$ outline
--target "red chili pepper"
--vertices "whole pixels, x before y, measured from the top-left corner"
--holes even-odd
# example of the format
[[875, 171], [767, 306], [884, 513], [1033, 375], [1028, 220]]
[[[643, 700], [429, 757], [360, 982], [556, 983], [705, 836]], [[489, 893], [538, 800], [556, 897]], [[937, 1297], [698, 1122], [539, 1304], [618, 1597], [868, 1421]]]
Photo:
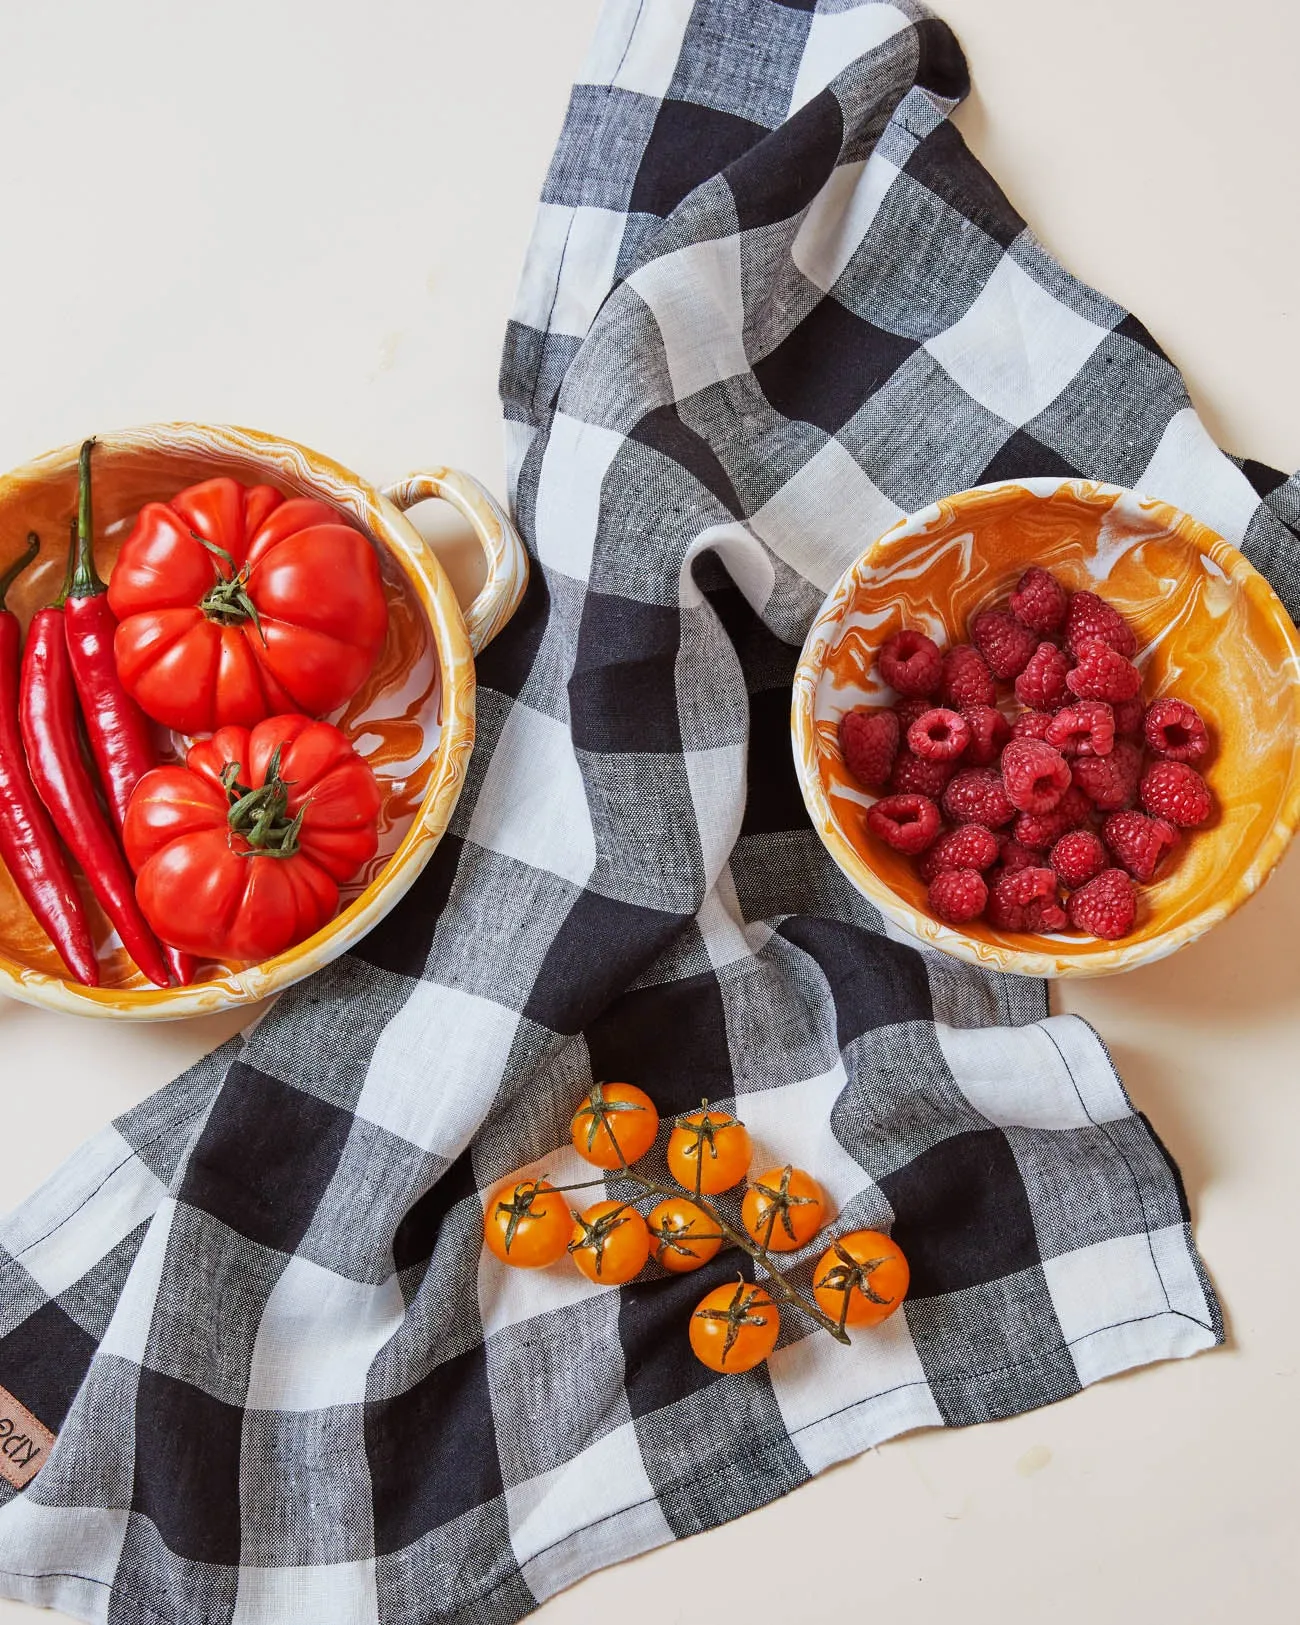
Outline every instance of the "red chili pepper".
[[32, 779], [63, 840], [82, 867], [93, 890], [134, 961], [152, 982], [165, 988], [169, 983], [166, 961], [136, 902], [132, 877], [111, 828], [97, 800], [95, 787], [81, 752], [78, 731], [78, 708], [68, 649], [62, 594], [54, 605], [39, 610], [31, 622], [21, 668], [19, 707], [21, 731]]
[[[118, 623], [109, 606], [106, 583], [99, 577], [94, 560], [90, 461], [94, 440], [84, 442], [79, 458], [79, 495], [74, 566], [65, 594], [64, 616], [69, 659], [89, 742], [119, 838], [122, 833], [131, 794], [144, 774], [159, 764], [150, 722], [119, 681], [112, 644]], [[164, 954], [177, 983], [185, 986], [194, 976], [194, 957], [165, 947]]]
[[100, 981], [95, 949], [76, 886], [53, 825], [33, 783], [25, 755], [19, 727], [19, 677], [21, 633], [17, 617], [4, 606], [7, 593], [15, 578], [32, 562], [39, 548], [39, 538], [31, 533], [26, 551], [0, 579], [0, 857], [30, 909], [58, 950], [69, 972], [82, 984], [95, 987]]

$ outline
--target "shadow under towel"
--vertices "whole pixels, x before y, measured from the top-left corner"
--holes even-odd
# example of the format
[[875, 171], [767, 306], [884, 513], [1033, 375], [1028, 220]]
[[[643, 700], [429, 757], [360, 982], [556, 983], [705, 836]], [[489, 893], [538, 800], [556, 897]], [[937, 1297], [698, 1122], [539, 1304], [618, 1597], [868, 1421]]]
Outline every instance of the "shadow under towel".
[[[1294, 610], [1300, 599], [1300, 483], [1219, 453], [1147, 328], [1049, 259], [949, 122], [967, 73], [952, 33], [911, 0], [610, 0], [567, 114], [530, 248], [503, 366], [512, 501], [535, 564], [522, 611], [480, 662], [479, 739], [453, 827], [402, 906], [353, 953], [282, 998], [262, 1021], [92, 1142], [0, 1229], [0, 1385], [58, 1437], [25, 1489], [0, 1481], [0, 1590], [111, 1625], [509, 1625], [581, 1573], [761, 1506], [832, 1463], [909, 1427], [978, 1423], [1057, 1400], [1125, 1367], [1205, 1349], [1221, 1339], [1220, 1312], [1191, 1238], [1179, 1176], [1085, 1023], [1048, 1014], [1046, 989], [917, 950], [844, 882], [807, 822], [792, 768], [788, 715], [796, 652], [826, 590], [865, 543], [903, 513], [981, 480], [1075, 473], [1137, 487], [1181, 506], [1245, 548]], [[567, 1121], [595, 1078], [639, 1082], [668, 1117], [709, 1096], [750, 1125], [759, 1168], [792, 1160], [822, 1179], [845, 1227], [889, 1228], [913, 1263], [906, 1308], [846, 1351], [790, 1313], [768, 1366], [718, 1378], [690, 1356], [686, 1317], [699, 1296], [750, 1264], [729, 1250], [696, 1275], [600, 1289], [567, 1268], [509, 1272], [480, 1251], [485, 1193], [517, 1170], [581, 1179]]]

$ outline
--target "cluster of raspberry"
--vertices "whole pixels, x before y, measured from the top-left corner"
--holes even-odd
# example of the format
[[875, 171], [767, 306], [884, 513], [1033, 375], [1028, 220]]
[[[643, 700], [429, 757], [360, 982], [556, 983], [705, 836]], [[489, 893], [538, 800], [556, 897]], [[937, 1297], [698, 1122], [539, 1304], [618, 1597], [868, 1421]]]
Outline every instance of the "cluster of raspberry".
[[[1210, 731], [1194, 706], [1169, 695], [1144, 704], [1135, 632], [1115, 608], [1091, 591], [1071, 592], [1044, 568], [1025, 571], [1005, 607], [985, 609], [970, 623], [970, 642], [941, 650], [930, 637], [912, 628], [896, 633], [878, 651], [878, 673], [898, 698], [892, 706], [856, 707], [841, 716], [838, 739], [846, 768], [865, 789], [881, 794], [864, 819], [872, 836], [917, 860], [934, 916], [956, 926], [982, 918], [998, 931], [1049, 933], [1069, 928], [1112, 941], [1132, 933], [1139, 913], [1135, 883], [1150, 883], [1168, 866], [1184, 832], [1205, 824], [1215, 813], [1212, 794], [1197, 766], [1210, 754]], [[998, 684], [1010, 685], [1019, 709], [999, 692]]]

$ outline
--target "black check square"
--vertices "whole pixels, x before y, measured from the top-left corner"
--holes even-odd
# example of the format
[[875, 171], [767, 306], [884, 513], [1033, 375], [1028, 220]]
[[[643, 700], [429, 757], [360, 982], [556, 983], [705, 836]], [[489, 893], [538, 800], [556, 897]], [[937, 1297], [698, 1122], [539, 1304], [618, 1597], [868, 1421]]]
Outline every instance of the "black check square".
[[629, 212], [660, 216], [669, 216], [689, 194], [735, 161], [767, 133], [764, 127], [736, 114], [690, 102], [666, 99], [661, 104], [642, 155], [628, 204]]
[[754, 366], [754, 375], [771, 405], [786, 418], [804, 420], [834, 435], [897, 370], [918, 347], [917, 341], [885, 330], [854, 314], [834, 297], [825, 297], [782, 343]]
[[374, 1537], [376, 1554], [393, 1552], [499, 1496], [504, 1486], [494, 1440], [485, 1351], [479, 1346], [445, 1361], [406, 1392], [367, 1403], [364, 1422], [366, 1451], [374, 1500]]
[[1034, 1268], [1039, 1259], [1032, 1211], [1025, 1184], [1006, 1135], [998, 1128], [957, 1134], [940, 1141], [904, 1165], [880, 1177], [879, 1183], [895, 1212], [894, 1238], [908, 1259], [911, 1272], [910, 1298], [919, 1299], [963, 1290]]
[[998, 244], [1008, 248], [1025, 228], [1025, 222], [990, 176], [974, 162], [960, 133], [953, 124], [945, 120], [920, 142], [906, 166], [907, 173], [941, 198]]
[[230, 1068], [224, 1086], [192, 1154], [179, 1194], [181, 1202], [209, 1213], [241, 1235], [265, 1247], [292, 1253], [306, 1232], [318, 1202], [327, 1187], [347, 1139], [351, 1119], [346, 1112], [237, 1060]]
[[680, 633], [677, 610], [609, 593], [590, 592], [584, 608], [568, 695], [575, 748], [592, 752], [681, 752], [675, 672]]
[[146, 1366], [141, 1371], [136, 1403], [136, 1436], [132, 1509], [153, 1525], [170, 1552], [193, 1563], [227, 1567], [239, 1564], [241, 1551], [240, 1476], [244, 1414], [238, 1405], [227, 1404], [189, 1382], [167, 1376]]

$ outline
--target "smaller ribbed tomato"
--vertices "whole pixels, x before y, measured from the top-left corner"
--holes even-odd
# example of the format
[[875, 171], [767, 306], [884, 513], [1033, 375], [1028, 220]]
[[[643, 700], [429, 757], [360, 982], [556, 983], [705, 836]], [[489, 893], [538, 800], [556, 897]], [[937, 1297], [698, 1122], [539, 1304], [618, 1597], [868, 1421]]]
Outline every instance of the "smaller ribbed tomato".
[[576, 1218], [568, 1244], [568, 1251], [578, 1269], [591, 1280], [599, 1284], [617, 1285], [633, 1279], [645, 1265], [650, 1251], [650, 1239], [645, 1220], [637, 1210], [624, 1203], [607, 1200], [592, 1205]]
[[680, 1185], [697, 1194], [714, 1194], [732, 1188], [744, 1178], [752, 1157], [752, 1143], [744, 1125], [721, 1108], [705, 1108], [678, 1118], [670, 1136], [666, 1154], [669, 1170]]
[[654, 1259], [671, 1273], [686, 1273], [699, 1268], [716, 1256], [721, 1246], [723, 1237], [714, 1220], [693, 1202], [684, 1196], [665, 1199], [652, 1209], [647, 1219]]
[[784, 1168], [770, 1170], [751, 1181], [742, 1203], [742, 1219], [751, 1238], [768, 1252], [792, 1252], [807, 1244], [817, 1233], [825, 1219], [825, 1200], [821, 1188], [811, 1175], [787, 1164]]
[[692, 1315], [689, 1327], [690, 1346], [703, 1364], [718, 1372], [744, 1372], [758, 1365], [770, 1355], [778, 1339], [780, 1326], [779, 1311], [765, 1288], [740, 1280], [736, 1284], [719, 1287], [702, 1299]]
[[634, 1163], [646, 1154], [656, 1137], [659, 1125], [658, 1111], [649, 1096], [636, 1086], [622, 1082], [602, 1083], [597, 1082], [571, 1120], [571, 1140], [579, 1155], [597, 1167], [610, 1170]]
[[484, 1216], [485, 1244], [502, 1263], [521, 1268], [547, 1267], [563, 1257], [571, 1235], [572, 1223], [568, 1207], [562, 1195], [544, 1181], [529, 1179], [501, 1187], [488, 1201]]
[[165, 766], [142, 777], [129, 802], [123, 835], [127, 855], [137, 876], [136, 896], [152, 928], [167, 945], [204, 958], [248, 962], [268, 959], [318, 931], [338, 909], [338, 887], [377, 851], [380, 792], [372, 771], [337, 728], [296, 715], [269, 718], [250, 731], [232, 726], [190, 747], [185, 767]]
[[882, 1233], [867, 1230], [854, 1232], [839, 1239], [823, 1254], [813, 1273], [814, 1298], [822, 1311], [841, 1325], [876, 1325], [896, 1311], [907, 1293], [910, 1275], [906, 1259], [894, 1240]]

